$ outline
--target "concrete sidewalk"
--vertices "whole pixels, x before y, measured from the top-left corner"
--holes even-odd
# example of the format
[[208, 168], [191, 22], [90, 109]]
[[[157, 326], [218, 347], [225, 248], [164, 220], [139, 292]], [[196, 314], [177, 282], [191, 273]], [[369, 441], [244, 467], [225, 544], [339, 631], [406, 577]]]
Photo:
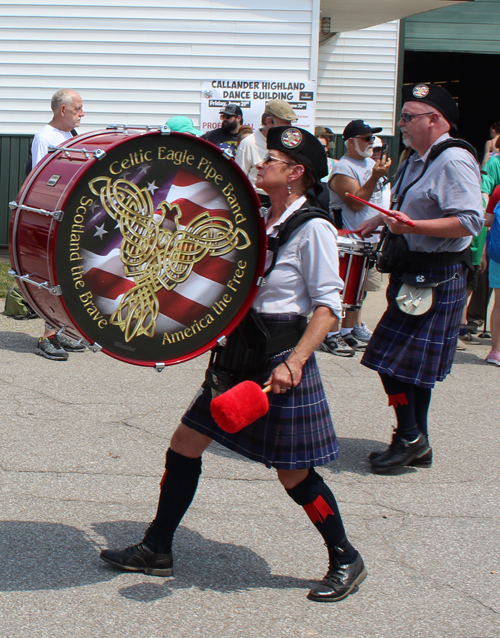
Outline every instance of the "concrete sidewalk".
[[[382, 449], [390, 438], [394, 418], [376, 374], [359, 365], [360, 355], [348, 360], [318, 352], [319, 363], [341, 445], [341, 459], [320, 470], [337, 496], [349, 537], [365, 558], [369, 573], [359, 592], [336, 604], [322, 605], [305, 600], [311, 580], [323, 577], [327, 564], [326, 549], [303, 511], [288, 498], [270, 471], [214, 444], [205, 455], [200, 489], [175, 538], [175, 578], [168, 579], [121, 573], [105, 566], [98, 558], [99, 548], [137, 543], [154, 514], [168, 440], [203, 378], [206, 356], [161, 372], [123, 364], [102, 354], [71, 354], [68, 362], [53, 362], [34, 355], [36, 339], [43, 329], [41, 320], [15, 321], [0, 314], [0, 390], [4, 439], [0, 451], [2, 503], [1, 518], [0, 638], [312, 638], [498, 638], [500, 634], [500, 603], [499, 520], [500, 486], [498, 430], [500, 368], [485, 364], [488, 343], [457, 353], [452, 375], [435, 389], [430, 418], [435, 464], [432, 469], [408, 469], [396, 476], [370, 475], [366, 455], [373, 449]], [[370, 293], [364, 309], [364, 318], [372, 327], [385, 306], [383, 293]]]

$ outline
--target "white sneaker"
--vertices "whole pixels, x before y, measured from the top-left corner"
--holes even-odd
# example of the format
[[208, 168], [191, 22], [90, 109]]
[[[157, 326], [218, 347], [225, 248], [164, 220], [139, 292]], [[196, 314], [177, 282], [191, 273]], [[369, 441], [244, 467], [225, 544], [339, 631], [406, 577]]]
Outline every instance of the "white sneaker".
[[353, 327], [352, 332], [353, 335], [358, 341], [369, 342], [370, 338], [372, 335], [372, 331], [370, 331], [365, 322], [360, 323], [362, 324], [357, 324]]

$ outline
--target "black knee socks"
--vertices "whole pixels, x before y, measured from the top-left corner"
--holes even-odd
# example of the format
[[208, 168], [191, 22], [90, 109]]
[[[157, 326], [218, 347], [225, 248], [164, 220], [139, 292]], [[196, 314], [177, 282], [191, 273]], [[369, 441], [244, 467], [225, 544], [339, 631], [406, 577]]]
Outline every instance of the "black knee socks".
[[427, 417], [431, 396], [431, 389], [421, 388], [413, 384], [405, 383], [383, 374], [379, 374], [389, 400], [389, 406], [394, 407], [397, 421], [397, 432], [409, 441], [415, 440], [422, 432], [426, 437], [428, 433], [427, 422]]
[[319, 531], [328, 547], [339, 547], [342, 551], [342, 563], [348, 564], [355, 561], [358, 553], [346, 538], [345, 530], [335, 498], [329, 487], [325, 484], [321, 476], [312, 468], [307, 478], [292, 489], [286, 490], [288, 494], [297, 504], [302, 506], [313, 523]]
[[415, 416], [418, 429], [428, 438], [428, 414], [431, 398], [432, 390], [429, 388], [422, 388], [414, 385]]
[[194, 498], [201, 472], [202, 458], [188, 458], [169, 449], [166, 455], [166, 469], [161, 484], [161, 490], [156, 517], [145, 538], [145, 543], [156, 553], [166, 554], [171, 552], [173, 536], [179, 524]]

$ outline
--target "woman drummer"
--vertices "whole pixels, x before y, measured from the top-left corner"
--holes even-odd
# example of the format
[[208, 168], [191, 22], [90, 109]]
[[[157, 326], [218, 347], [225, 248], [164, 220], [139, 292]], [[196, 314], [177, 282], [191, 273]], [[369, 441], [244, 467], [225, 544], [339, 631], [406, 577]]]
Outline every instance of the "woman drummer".
[[[314, 468], [338, 458], [338, 445], [314, 353], [341, 314], [340, 292], [344, 284], [338, 275], [338, 259], [334, 226], [324, 218], [313, 217], [293, 231], [288, 240], [279, 247], [274, 267], [256, 297], [253, 307], [271, 335], [293, 332], [297, 335], [293, 350], [272, 356], [252, 378], [272, 387], [269, 413], [236, 433], [228, 433], [219, 428], [210, 414], [211, 390], [205, 382], [172, 437], [166, 457], [166, 469], [162, 482], [157, 513], [142, 542], [124, 549], [101, 551], [101, 558], [118, 569], [162, 576], [172, 576], [172, 540], [176, 529], [194, 497], [201, 472], [202, 454], [213, 440], [251, 459], [276, 469], [278, 479], [290, 497], [305, 510], [325, 541], [329, 555], [329, 569], [324, 579], [313, 587], [307, 596], [312, 600], [330, 602], [341, 600], [354, 591], [367, 575], [362, 558], [347, 539], [337, 504], [332, 492]], [[268, 237], [275, 237], [282, 231], [285, 220], [311, 210], [308, 199], [314, 201], [312, 188], [327, 172], [326, 156], [320, 142], [305, 130], [294, 127], [276, 127], [270, 129], [267, 140], [268, 154], [258, 165], [256, 186], [269, 194], [271, 203], [266, 222]], [[308, 324], [305, 318], [312, 313]]]

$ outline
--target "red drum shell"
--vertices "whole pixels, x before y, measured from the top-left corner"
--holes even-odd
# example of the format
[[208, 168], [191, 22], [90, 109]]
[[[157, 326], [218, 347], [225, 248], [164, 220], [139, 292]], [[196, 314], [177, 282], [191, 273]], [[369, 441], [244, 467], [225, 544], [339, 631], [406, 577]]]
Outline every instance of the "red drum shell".
[[[72, 150], [51, 152], [34, 168], [22, 186], [10, 221], [10, 260], [25, 298], [45, 321], [73, 337], [100, 346], [105, 353], [124, 362], [146, 366], [169, 365], [188, 360], [205, 352], [236, 327], [252, 304], [265, 263], [265, 223], [259, 213], [260, 202], [246, 176], [234, 161], [226, 158], [222, 150], [207, 141], [182, 133], [161, 134], [159, 130], [118, 129], [93, 132], [66, 140], [64, 147]], [[61, 221], [42, 212], [64, 211]], [[105, 151], [100, 160], [93, 153], [97, 151]], [[21, 206], [36, 208], [39, 212], [28, 211]], [[60, 286], [61, 295], [51, 294]], [[42, 286], [29, 283], [23, 276]]]
[[344, 289], [341, 295], [344, 308], [352, 310], [356, 310], [361, 307], [365, 294], [366, 281], [368, 274], [370, 258], [373, 253], [373, 248], [371, 243], [343, 236], [337, 239], [337, 244], [339, 252], [339, 272], [340, 276], [344, 282]]

